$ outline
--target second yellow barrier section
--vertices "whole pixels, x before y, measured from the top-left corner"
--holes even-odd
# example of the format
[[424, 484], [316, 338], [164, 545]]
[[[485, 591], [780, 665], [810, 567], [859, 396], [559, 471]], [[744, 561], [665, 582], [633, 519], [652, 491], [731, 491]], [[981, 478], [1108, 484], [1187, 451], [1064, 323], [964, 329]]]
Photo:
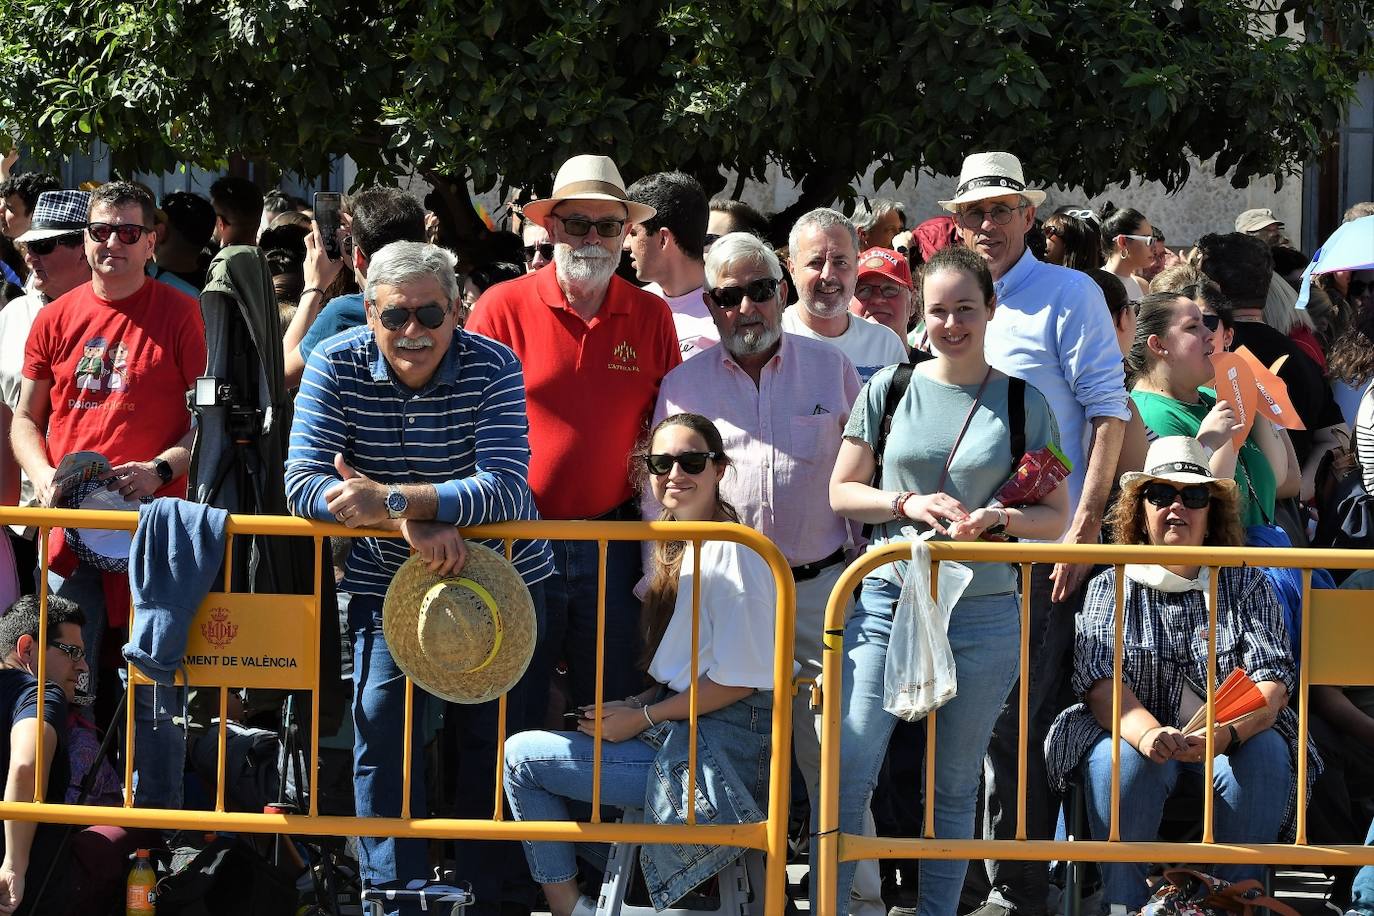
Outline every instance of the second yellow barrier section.
[[932, 583], [939, 580], [933, 569], [940, 560], [1011, 563], [1022, 572], [1020, 660], [1020, 684], [1027, 683], [1029, 668], [1030, 592], [1028, 579], [1032, 563], [1100, 564], [1116, 567], [1116, 641], [1114, 657], [1111, 825], [1108, 838], [1094, 841], [1031, 840], [1026, 837], [1026, 755], [1043, 751], [1026, 747], [1029, 690], [1019, 690], [1020, 745], [1018, 751], [1017, 834], [1014, 840], [954, 840], [935, 837], [933, 805], [938, 711], [926, 718], [925, 818], [922, 838], [865, 837], [840, 831], [839, 819], [845, 606], [865, 576], [886, 564], [910, 559], [910, 543], [884, 544], [856, 560], [843, 572], [829, 599], [825, 619], [821, 791], [815, 853], [817, 895], [823, 913], [837, 895], [839, 863], [874, 858], [1000, 859], [1050, 861], [1190, 861], [1235, 864], [1289, 864], [1374, 865], [1374, 847], [1359, 845], [1311, 846], [1306, 837], [1306, 754], [1298, 754], [1296, 843], [1217, 844], [1213, 837], [1212, 730], [1208, 728], [1202, 843], [1122, 842], [1120, 838], [1120, 724], [1124, 629], [1124, 564], [1143, 563], [1200, 566], [1211, 570], [1207, 604], [1210, 613], [1207, 706], [1208, 725], [1215, 723], [1217, 570], [1222, 567], [1269, 566], [1303, 569], [1303, 605], [1298, 702], [1300, 748], [1308, 743], [1308, 691], [1311, 684], [1374, 684], [1374, 605], [1368, 592], [1318, 591], [1315, 600], [1310, 578], [1314, 569], [1374, 569], [1374, 552], [1337, 550], [1081, 545], [931, 541]]

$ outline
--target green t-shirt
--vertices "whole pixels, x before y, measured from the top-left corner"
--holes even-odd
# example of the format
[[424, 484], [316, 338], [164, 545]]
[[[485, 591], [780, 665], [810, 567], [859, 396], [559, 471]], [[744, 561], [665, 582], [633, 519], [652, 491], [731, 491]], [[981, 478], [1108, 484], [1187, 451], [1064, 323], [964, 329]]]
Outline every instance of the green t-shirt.
[[[1274, 472], [1254, 438], [1253, 430], [1240, 451], [1234, 475], [1239, 492], [1242, 523], [1246, 526], [1270, 523], [1274, 516], [1277, 482]], [[1158, 393], [1138, 390], [1131, 393], [1146, 427], [1158, 437], [1175, 436], [1197, 436], [1201, 424], [1216, 402], [1215, 394], [1200, 388], [1198, 404], [1188, 404]]]
[[[957, 434], [978, 393], [978, 385], [957, 386], [944, 384], [923, 375], [919, 368], [913, 371], [908, 389], [896, 409], [889, 431], [880, 489], [891, 491], [935, 493]], [[1003, 376], [990, 380], [951, 465], [943, 490], [970, 511], [985, 506], [1011, 475], [1020, 456], [1011, 456], [1007, 378]], [[843, 434], [875, 447], [886, 398], [896, 367], [887, 367], [877, 372], [862, 388]], [[1059, 442], [1058, 428], [1044, 395], [1027, 383], [1024, 396], [1025, 446], [1028, 452]], [[1011, 592], [1017, 589], [1017, 574], [1013, 565], [998, 563], [969, 563], [974, 576], [964, 595], [979, 596]], [[874, 526], [873, 544], [901, 538], [900, 529], [910, 524], [921, 532], [927, 525], [902, 519]], [[882, 566], [872, 574], [899, 584], [905, 572], [906, 562]]]

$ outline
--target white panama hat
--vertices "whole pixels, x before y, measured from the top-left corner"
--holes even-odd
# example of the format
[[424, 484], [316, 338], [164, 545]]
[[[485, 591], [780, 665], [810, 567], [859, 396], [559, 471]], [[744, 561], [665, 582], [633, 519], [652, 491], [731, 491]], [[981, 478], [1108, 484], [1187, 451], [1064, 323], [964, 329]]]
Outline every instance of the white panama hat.
[[1028, 199], [1032, 206], [1039, 206], [1046, 198], [1045, 191], [1027, 188], [1020, 160], [1015, 155], [1005, 152], [974, 153], [965, 158], [953, 199], [938, 201], [942, 207], [952, 212], [960, 205], [984, 199], [1018, 193]]
[[547, 198], [531, 201], [522, 208], [525, 219], [540, 222], [561, 202], [572, 200], [587, 200], [610, 201], [623, 204], [628, 210], [627, 221], [641, 223], [651, 220], [657, 212], [653, 207], [629, 200], [623, 181], [616, 165], [609, 157], [585, 154], [572, 157], [561, 166], [554, 181], [553, 193]]

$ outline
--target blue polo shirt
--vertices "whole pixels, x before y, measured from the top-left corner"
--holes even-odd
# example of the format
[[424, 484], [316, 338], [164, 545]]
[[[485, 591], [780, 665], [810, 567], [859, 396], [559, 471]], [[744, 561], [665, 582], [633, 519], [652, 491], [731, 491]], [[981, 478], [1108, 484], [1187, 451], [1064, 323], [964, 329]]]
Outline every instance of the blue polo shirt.
[[[527, 482], [529, 455], [523, 374], [513, 351], [501, 344], [456, 328], [448, 351], [433, 377], [419, 390], [411, 390], [394, 377], [369, 328], [363, 326], [327, 339], [310, 356], [297, 397], [286, 466], [287, 496], [291, 511], [299, 516], [332, 521], [324, 493], [340, 483], [333, 456], [341, 452], [350, 466], [380, 484], [433, 484], [439, 497], [436, 520], [462, 527], [538, 517]], [[343, 591], [383, 598], [394, 574], [410, 553], [401, 538], [363, 538], [356, 540], [346, 565]], [[514, 541], [512, 559], [526, 584], [534, 584], [552, 574], [552, 554], [546, 540]], [[478, 541], [503, 553], [501, 541]]]

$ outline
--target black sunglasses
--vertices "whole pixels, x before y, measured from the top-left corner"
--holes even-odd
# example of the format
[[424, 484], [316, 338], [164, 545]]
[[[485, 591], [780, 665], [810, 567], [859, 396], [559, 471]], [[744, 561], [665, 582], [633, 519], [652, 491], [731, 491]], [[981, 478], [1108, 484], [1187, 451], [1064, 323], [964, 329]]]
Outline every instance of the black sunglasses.
[[1204, 313], [1202, 316], [1203, 323], [1209, 331], [1215, 332], [1219, 327], [1221, 323], [1221, 319], [1219, 315], [1213, 314], [1208, 314]]
[[626, 220], [610, 218], [592, 220], [581, 217], [565, 217], [553, 214], [560, 220], [567, 235], [574, 237], [583, 237], [587, 235], [593, 226], [602, 238], [618, 238], [622, 233]]
[[407, 326], [412, 318], [418, 320], [420, 324], [429, 329], [436, 329], [442, 325], [449, 311], [446, 307], [431, 303], [412, 309], [396, 307], [379, 311], [376, 316], [384, 328], [391, 331], [398, 331]]
[[1163, 509], [1171, 506], [1176, 499], [1181, 499], [1183, 505], [1189, 509], [1200, 509], [1208, 506], [1212, 497], [1210, 488], [1204, 484], [1197, 484], [1176, 488], [1166, 483], [1152, 482], [1145, 486], [1143, 493], [1144, 498], [1155, 507]]
[[114, 234], [122, 244], [131, 245], [137, 243], [145, 234], [154, 231], [142, 225], [133, 223], [123, 224], [115, 224], [99, 222], [88, 223], [87, 231], [93, 241], [100, 243], [104, 243]]
[[668, 474], [675, 463], [680, 465], [686, 473], [694, 475], [703, 472], [708, 462], [720, 457], [718, 453], [713, 451], [704, 452], [686, 452], [675, 455], [671, 454], [649, 454], [644, 456], [645, 463], [650, 473], [659, 476]]
[[84, 657], [84, 650], [82, 647], [60, 642], [50, 642], [49, 646], [57, 649], [64, 653], [74, 662], [80, 662]]
[[779, 280], [764, 277], [754, 280], [744, 286], [718, 287], [711, 290], [709, 294], [718, 307], [728, 310], [738, 308], [746, 296], [754, 303], [769, 302], [777, 295]]
[[37, 256], [46, 256], [52, 253], [60, 243], [63, 247], [74, 248], [80, 246], [83, 242], [81, 231], [41, 239], [37, 239], [22, 243], [23, 247]]
[[546, 260], [552, 260], [554, 256], [555, 246], [551, 243], [523, 246], [524, 258], [527, 263], [532, 261], [537, 253]]

